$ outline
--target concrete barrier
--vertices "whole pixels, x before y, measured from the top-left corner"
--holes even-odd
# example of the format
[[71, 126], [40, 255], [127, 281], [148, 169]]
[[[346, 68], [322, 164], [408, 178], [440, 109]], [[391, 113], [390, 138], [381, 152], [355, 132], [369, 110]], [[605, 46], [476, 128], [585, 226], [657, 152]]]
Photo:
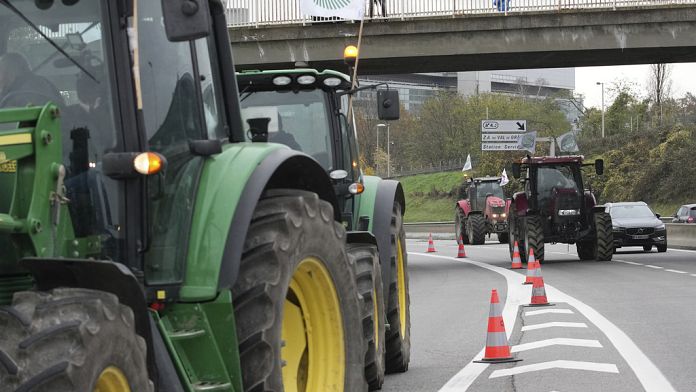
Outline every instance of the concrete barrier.
[[[434, 239], [443, 240], [454, 240], [454, 221], [448, 221], [444, 222], [427, 222], [405, 223], [404, 228], [406, 232], [406, 237], [410, 239], [427, 239], [429, 234], [432, 234]], [[696, 249], [696, 224], [686, 224], [666, 223], [668, 243], [668, 247], [686, 249]]]

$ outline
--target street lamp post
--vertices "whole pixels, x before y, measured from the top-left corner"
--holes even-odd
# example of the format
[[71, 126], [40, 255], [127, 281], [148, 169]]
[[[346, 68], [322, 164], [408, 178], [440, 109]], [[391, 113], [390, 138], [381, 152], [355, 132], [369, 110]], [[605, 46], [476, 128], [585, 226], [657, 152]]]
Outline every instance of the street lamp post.
[[596, 82], [597, 85], [601, 85], [601, 89], [602, 93], [601, 95], [602, 115], [602, 130], [601, 128], [602, 138], [606, 137], [605, 136], [605, 115], [604, 94], [604, 82]]
[[390, 157], [390, 130], [389, 123], [387, 123], [387, 177], [390, 177], [390, 168], [391, 164]]

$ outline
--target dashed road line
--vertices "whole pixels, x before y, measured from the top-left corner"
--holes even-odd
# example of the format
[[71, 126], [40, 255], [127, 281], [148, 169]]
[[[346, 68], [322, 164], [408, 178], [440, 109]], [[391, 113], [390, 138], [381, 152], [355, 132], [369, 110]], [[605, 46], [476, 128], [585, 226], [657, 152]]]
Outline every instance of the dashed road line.
[[601, 348], [603, 347], [598, 340], [566, 338], [552, 338], [518, 345], [511, 347], [511, 352], [518, 352], [557, 345], [581, 347], [597, 348]]
[[528, 331], [542, 329], [557, 327], [574, 328], [587, 328], [587, 324], [583, 323], [569, 322], [547, 322], [547, 323], [528, 325], [522, 327], [520, 331]]
[[577, 361], [559, 360], [544, 362], [529, 365], [519, 366], [507, 369], [502, 369], [492, 372], [489, 378], [495, 378], [507, 376], [511, 376], [530, 372], [553, 369], [565, 369], [601, 372], [618, 374], [619, 371], [615, 364]]
[[538, 310], [525, 312], [525, 316], [531, 316], [545, 314], [574, 314], [574, 312], [570, 309], [541, 309], [543, 310]]
[[664, 267], [652, 265], [646, 264], [645, 267], [655, 269], [664, 269]]
[[[589, 305], [557, 289], [549, 284], [545, 284], [547, 295], [557, 303], [565, 302], [587, 318], [605, 335], [623, 358], [636, 376], [646, 392], [675, 392], [674, 388], [664, 375], [627, 334]], [[506, 325], [510, 326], [507, 332], [509, 337], [516, 322], [519, 306], [528, 303], [529, 289], [523, 289], [524, 275], [499, 267], [471, 259], [458, 259], [448, 256], [442, 256], [416, 252], [408, 252], [411, 254], [426, 257], [443, 259], [473, 265], [489, 270], [505, 277], [507, 285], [507, 294], [503, 311], [503, 318]], [[465, 392], [490, 365], [483, 363], [474, 363], [473, 360], [481, 358], [484, 354], [484, 347], [469, 363], [450, 379], [439, 391], [444, 392]]]
[[630, 261], [620, 260], [614, 260], [614, 261], [627, 264], [635, 265], [640, 266], [644, 265], [645, 264]]
[[670, 269], [665, 269], [666, 272], [671, 272], [681, 274], [686, 274], [689, 272], [685, 271]]

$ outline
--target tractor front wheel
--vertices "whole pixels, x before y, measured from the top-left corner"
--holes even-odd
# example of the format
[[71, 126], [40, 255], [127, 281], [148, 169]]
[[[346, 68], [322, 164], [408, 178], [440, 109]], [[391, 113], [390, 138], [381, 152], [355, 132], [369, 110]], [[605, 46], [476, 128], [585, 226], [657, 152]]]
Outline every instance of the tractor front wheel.
[[377, 247], [370, 244], [352, 244], [347, 247], [348, 256], [357, 267], [357, 280], [358, 290], [363, 298], [363, 317], [362, 322], [364, 339], [367, 350], [365, 360], [365, 377], [371, 390], [379, 390], [383, 384], [385, 372], [385, 310], [382, 277]]
[[244, 391], [363, 391], [368, 388], [364, 378], [365, 354], [364, 346], [355, 342], [363, 342], [362, 315], [363, 305], [358, 293], [355, 264], [346, 257], [345, 229], [335, 221], [332, 206], [309, 192], [276, 189], [267, 191], [257, 205], [246, 238], [238, 277], [232, 289]]
[[528, 216], [524, 218], [524, 239], [525, 253], [528, 258], [530, 248], [534, 250], [534, 256], [536, 261], [543, 262], [545, 254], [544, 249], [544, 233], [541, 218], [538, 216]]
[[486, 222], [483, 216], [479, 214], [470, 214], [467, 220], [467, 231], [469, 235], [469, 243], [475, 245], [480, 245], [485, 243], [486, 227]]
[[596, 238], [596, 261], [611, 261], [614, 251], [614, 242], [611, 216], [605, 212], [598, 212], [594, 214]]
[[388, 297], [387, 320], [390, 327], [386, 334], [386, 373], [407, 372], [410, 359], [410, 309], [409, 278], [407, 266], [407, 256], [402, 211], [400, 204], [396, 202], [393, 207], [390, 230], [391, 242], [390, 256], [391, 272]]
[[154, 388], [148, 377], [145, 340], [136, 333], [133, 311], [128, 307], [120, 304], [117, 296], [102, 291], [68, 288], [61, 288], [46, 292], [27, 291], [15, 293], [12, 305], [8, 307], [0, 307], [0, 372], [0, 390], [21, 392], [36, 391], [66, 392], [73, 391], [126, 392], [150, 391]]

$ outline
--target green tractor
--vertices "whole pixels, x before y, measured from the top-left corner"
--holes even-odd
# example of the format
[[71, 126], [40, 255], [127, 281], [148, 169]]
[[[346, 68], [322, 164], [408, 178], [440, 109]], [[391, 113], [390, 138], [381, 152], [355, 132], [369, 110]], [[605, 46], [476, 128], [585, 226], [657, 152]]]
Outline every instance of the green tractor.
[[[354, 257], [371, 255], [349, 250], [366, 244], [360, 234], [347, 235], [343, 225], [345, 202], [336, 198], [335, 183], [312, 157], [279, 144], [248, 139], [240, 114], [240, 103], [223, 3], [219, 0], [7, 0], [0, 3], [0, 391], [103, 392], [194, 391], [366, 391], [365, 360], [372, 331], [359, 287], [363, 286]], [[378, 230], [377, 219], [366, 227]]]
[[[342, 220], [349, 237], [357, 239], [347, 247], [348, 256], [358, 264], [360, 292], [365, 299], [370, 319], [367, 325], [374, 330], [374, 338], [369, 342], [366, 357], [366, 377], [372, 390], [380, 388], [386, 373], [407, 371], [410, 354], [410, 323], [407, 262], [403, 224], [405, 208], [404, 192], [399, 182], [361, 174], [354, 121], [349, 121], [350, 112], [349, 97], [358, 91], [375, 87], [352, 88], [348, 75], [334, 71], [299, 68], [286, 70], [248, 71], [237, 74], [243, 118], [247, 121], [247, 131], [251, 137], [258, 135], [268, 141], [283, 144], [312, 156], [333, 180]], [[378, 115], [381, 120], [394, 120], [399, 118], [398, 92], [394, 90], [377, 90]]]

